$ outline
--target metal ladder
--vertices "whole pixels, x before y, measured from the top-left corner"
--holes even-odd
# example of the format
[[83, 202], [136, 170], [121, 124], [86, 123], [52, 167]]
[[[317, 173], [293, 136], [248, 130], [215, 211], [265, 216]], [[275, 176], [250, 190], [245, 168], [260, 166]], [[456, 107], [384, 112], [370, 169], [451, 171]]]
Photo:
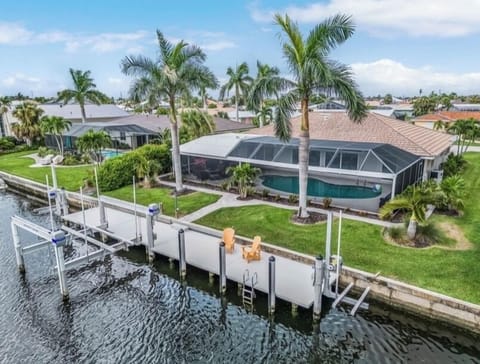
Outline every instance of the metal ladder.
[[243, 277], [243, 282], [242, 301], [244, 306], [248, 306], [253, 307], [253, 303], [255, 296], [255, 292], [254, 288], [257, 283], [257, 275], [256, 271], [250, 278], [250, 274], [248, 269], [247, 268], [244, 272]]

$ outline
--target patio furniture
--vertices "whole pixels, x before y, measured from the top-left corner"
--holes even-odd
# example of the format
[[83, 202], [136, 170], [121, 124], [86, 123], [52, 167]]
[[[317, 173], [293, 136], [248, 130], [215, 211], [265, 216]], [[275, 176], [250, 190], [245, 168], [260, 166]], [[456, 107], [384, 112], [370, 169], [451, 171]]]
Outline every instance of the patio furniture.
[[54, 156], [53, 154], [49, 154], [39, 160], [39, 164], [44, 165], [48, 165], [52, 163], [52, 158], [53, 160]]
[[233, 253], [234, 249], [235, 241], [235, 230], [232, 228], [225, 228], [223, 232], [223, 241], [225, 245], [225, 249], [227, 253]]
[[242, 257], [247, 260], [247, 263], [250, 263], [251, 260], [260, 260], [261, 258], [261, 248], [260, 250], [261, 237], [259, 236], [255, 236], [253, 240], [253, 244], [251, 246], [243, 247], [242, 248]]

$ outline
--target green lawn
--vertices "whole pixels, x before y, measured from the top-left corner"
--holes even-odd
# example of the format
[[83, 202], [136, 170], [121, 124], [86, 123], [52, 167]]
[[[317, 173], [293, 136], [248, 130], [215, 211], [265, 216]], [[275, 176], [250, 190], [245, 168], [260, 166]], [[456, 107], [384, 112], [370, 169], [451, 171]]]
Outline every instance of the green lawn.
[[[151, 203], [163, 202], [163, 210], [166, 215], [174, 216], [174, 199], [171, 195], [171, 189], [167, 188], [151, 188], [149, 189], [137, 188], [136, 192], [137, 198], [137, 203], [146, 206]], [[195, 192], [187, 195], [179, 196], [178, 201], [179, 216], [187, 215], [205, 206], [215, 202], [222, 196], [215, 194], [211, 194], [200, 192]], [[127, 201], [133, 202], [133, 191], [132, 186], [127, 186], [116, 190], [104, 193], [105, 195], [120, 199]]]
[[[0, 170], [15, 175], [45, 184], [46, 181], [45, 176], [47, 173], [51, 184], [51, 170], [49, 166], [32, 168], [30, 166], [34, 163], [34, 159], [25, 156], [36, 152], [34, 151], [27, 151], [25, 152], [13, 153], [0, 156]], [[64, 187], [68, 190], [73, 191], [77, 191], [83, 184], [83, 180], [88, 177], [88, 171], [92, 169], [90, 166], [73, 166], [71, 167], [60, 167], [56, 168], [57, 179], [59, 187]]]
[[[381, 275], [393, 278], [455, 297], [480, 304], [480, 251], [478, 243], [472, 251], [456, 251], [434, 248], [420, 250], [395, 246], [385, 243], [381, 235], [381, 228], [377, 226], [343, 219], [343, 225], [341, 254], [346, 265], [373, 273], [380, 271]], [[235, 208], [224, 208], [216, 211], [195, 222], [221, 230], [225, 227], [233, 226], [238, 234], [248, 237], [260, 235], [263, 241], [312, 255], [323, 254], [326, 229], [325, 223], [306, 226], [294, 225], [288, 220], [292, 212], [284, 209], [263, 205]], [[333, 245], [332, 250], [336, 251], [338, 222], [336, 220], [332, 239]]]

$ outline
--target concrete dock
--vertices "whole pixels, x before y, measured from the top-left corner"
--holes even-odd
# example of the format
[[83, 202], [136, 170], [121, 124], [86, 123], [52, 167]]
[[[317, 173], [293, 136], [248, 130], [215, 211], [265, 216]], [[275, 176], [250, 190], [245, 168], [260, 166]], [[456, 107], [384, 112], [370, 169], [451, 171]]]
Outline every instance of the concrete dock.
[[[226, 255], [226, 275], [229, 280], [242, 284], [244, 272], [248, 269], [251, 277], [256, 272], [258, 280], [254, 289], [268, 294], [268, 258], [273, 255], [276, 259], [276, 278], [275, 283], [276, 297], [304, 308], [310, 308], [314, 302], [313, 270], [312, 266], [307, 264], [288, 259], [278, 255], [262, 252], [260, 261], [252, 261], [248, 263], [242, 257], [241, 245], [236, 243], [234, 252]], [[164, 217], [155, 222], [154, 229], [156, 236], [154, 242], [153, 251], [160, 255], [177, 260], [179, 259], [178, 231], [182, 228], [185, 232], [185, 247], [187, 264], [218, 275], [219, 271], [219, 245], [222, 233], [193, 224]], [[126, 240], [134, 242], [136, 238], [135, 218], [133, 212], [126, 212], [131, 205], [127, 203], [121, 210], [109, 207], [105, 207], [109, 227], [100, 231], [114, 238], [121, 237]], [[94, 228], [99, 232], [100, 220], [100, 212], [98, 206], [85, 210], [85, 219], [87, 228]], [[81, 211], [64, 216], [63, 220], [83, 227], [83, 215]], [[137, 232], [141, 233], [143, 238], [140, 244], [146, 245], [145, 237], [147, 220], [143, 217], [137, 217]], [[109, 204], [115, 202], [110, 200]]]

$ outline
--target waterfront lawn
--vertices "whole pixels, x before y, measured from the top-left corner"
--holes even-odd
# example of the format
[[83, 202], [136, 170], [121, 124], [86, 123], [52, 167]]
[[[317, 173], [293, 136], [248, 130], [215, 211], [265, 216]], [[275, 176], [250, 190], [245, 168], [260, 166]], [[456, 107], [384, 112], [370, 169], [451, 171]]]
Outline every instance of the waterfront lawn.
[[[439, 248], [418, 249], [394, 246], [385, 242], [382, 236], [382, 228], [375, 225], [344, 219], [343, 224], [341, 252], [345, 265], [392, 278], [461, 299], [480, 304], [480, 252], [479, 244], [474, 244], [473, 250], [461, 251], [447, 250]], [[233, 227], [239, 235], [251, 238], [256, 235], [260, 235], [263, 241], [299, 252], [313, 255], [324, 254], [325, 249], [326, 223], [302, 226], [290, 223], [291, 210], [262, 205], [250, 206], [220, 209], [196, 221], [196, 223], [221, 230], [226, 227]], [[332, 237], [332, 250], [336, 251], [338, 221], [335, 221]]]
[[[45, 176], [47, 173], [51, 184], [51, 171], [50, 166], [32, 168], [31, 165], [34, 164], [34, 159], [25, 156], [36, 152], [34, 151], [23, 151], [25, 152], [12, 153], [0, 156], [0, 170], [11, 174], [45, 184], [46, 182]], [[57, 179], [59, 187], [63, 187], [68, 190], [73, 191], [77, 191], [83, 184], [83, 180], [88, 177], [88, 171], [93, 169], [91, 166], [70, 166], [68, 167], [60, 167], [56, 168]]]
[[[162, 202], [164, 215], [174, 216], [174, 197], [171, 195], [172, 189], [168, 188], [151, 188], [147, 189], [143, 188], [137, 188], [136, 193], [137, 199], [137, 203], [146, 206], [151, 203], [157, 203]], [[191, 213], [203, 207], [216, 202], [221, 196], [216, 194], [211, 194], [200, 192], [194, 192], [189, 194], [180, 196], [177, 198], [179, 216], [183, 216]], [[133, 202], [133, 191], [132, 186], [127, 186], [113, 191], [102, 193], [102, 194], [123, 200]]]

